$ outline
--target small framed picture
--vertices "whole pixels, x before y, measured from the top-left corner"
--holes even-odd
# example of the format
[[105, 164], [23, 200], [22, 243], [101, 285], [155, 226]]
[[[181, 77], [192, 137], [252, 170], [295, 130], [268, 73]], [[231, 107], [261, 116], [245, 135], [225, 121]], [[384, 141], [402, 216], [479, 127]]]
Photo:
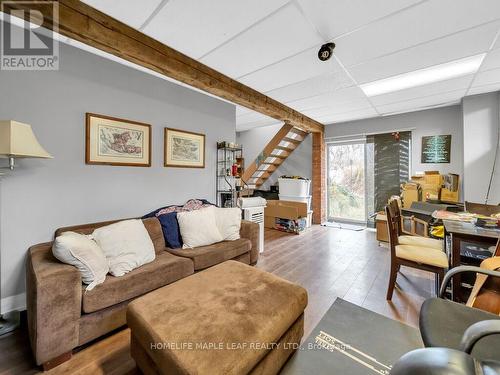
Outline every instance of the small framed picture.
[[151, 125], [133, 121], [90, 113], [86, 113], [86, 152], [85, 156], [86, 164], [91, 164], [121, 166], [130, 166], [151, 167]]
[[205, 168], [205, 135], [176, 129], [165, 128], [164, 135], [164, 167]]

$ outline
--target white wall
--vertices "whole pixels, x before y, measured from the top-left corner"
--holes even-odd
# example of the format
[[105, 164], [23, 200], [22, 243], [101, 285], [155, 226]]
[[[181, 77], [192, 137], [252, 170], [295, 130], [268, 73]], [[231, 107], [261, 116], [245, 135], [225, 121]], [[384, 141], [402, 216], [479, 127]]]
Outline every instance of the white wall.
[[[298, 175], [305, 178], [312, 178], [312, 138], [309, 134], [306, 138], [280, 166], [262, 186], [261, 189], [269, 189], [270, 186], [276, 183], [279, 176], [286, 175]], [[263, 127], [237, 133], [237, 142], [243, 145], [243, 155], [247, 166], [253, 162], [266, 145], [280, 129], [283, 126], [279, 124], [271, 126]]]
[[480, 203], [485, 203], [489, 183], [496, 154], [497, 158], [496, 172], [493, 178], [488, 203], [493, 204], [500, 204], [500, 152], [497, 152], [500, 121], [499, 92], [473, 96], [464, 98], [462, 103], [464, 124], [464, 171], [465, 175], [464, 186], [465, 200]]
[[[442, 174], [451, 173], [456, 173], [463, 176], [463, 127], [461, 107], [458, 105], [415, 112], [369, 119], [328, 125], [326, 126], [325, 133], [325, 137], [334, 137], [350, 135], [377, 133], [385, 133], [397, 130], [412, 128], [412, 147], [411, 174], [417, 171], [430, 170], [439, 170]], [[421, 146], [422, 136], [437, 135], [445, 135], [452, 134], [451, 156], [449, 164], [421, 164]]]
[[[51, 240], [55, 229], [62, 226], [120, 218], [137, 217], [163, 205], [185, 202], [189, 198], [205, 198], [215, 202], [215, 160], [216, 140], [235, 141], [235, 106], [65, 45], [61, 45], [60, 71], [53, 72], [0, 71], [0, 119], [13, 119], [30, 124], [41, 144], [54, 156], [53, 160], [20, 159], [17, 170], [1, 178], [0, 215], [0, 233], [2, 298], [24, 293], [24, 262], [27, 248], [34, 244]], [[85, 112], [93, 112], [152, 124], [152, 168], [85, 165], [85, 150]], [[163, 129], [167, 126], [206, 134], [206, 169], [163, 168]]]

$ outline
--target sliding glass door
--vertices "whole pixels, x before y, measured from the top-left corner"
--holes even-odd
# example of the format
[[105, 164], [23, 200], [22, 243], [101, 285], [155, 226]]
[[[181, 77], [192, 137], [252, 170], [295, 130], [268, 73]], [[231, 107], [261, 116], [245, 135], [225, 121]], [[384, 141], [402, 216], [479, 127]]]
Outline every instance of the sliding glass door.
[[410, 173], [409, 168], [411, 151], [411, 132], [406, 131], [364, 136], [354, 136], [347, 139], [335, 139], [327, 140], [327, 183], [328, 205], [328, 221], [339, 221], [362, 222], [372, 226], [374, 213], [383, 210], [389, 198], [393, 195], [399, 195], [400, 184], [408, 180]]
[[359, 143], [351, 142], [344, 144], [328, 144], [328, 187], [328, 220], [366, 222], [365, 178], [365, 143]]

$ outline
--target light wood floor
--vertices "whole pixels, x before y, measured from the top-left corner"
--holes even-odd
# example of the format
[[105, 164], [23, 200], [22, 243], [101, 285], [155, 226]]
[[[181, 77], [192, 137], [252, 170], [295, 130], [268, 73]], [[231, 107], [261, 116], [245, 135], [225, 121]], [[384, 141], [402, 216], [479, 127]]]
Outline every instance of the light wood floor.
[[[406, 268], [402, 268], [392, 302], [385, 301], [389, 269], [389, 249], [379, 246], [375, 238], [375, 233], [367, 230], [360, 232], [315, 226], [301, 235], [292, 235], [272, 230], [266, 230], [265, 252], [261, 255], [257, 267], [266, 270], [303, 286], [308, 290], [309, 302], [305, 315], [305, 338], [308, 335], [337, 297], [341, 298], [371, 310], [414, 326], [418, 325], [418, 314], [422, 301], [433, 294], [434, 283], [433, 276], [425, 272]], [[138, 374], [134, 363], [129, 354], [129, 330], [125, 329], [117, 333], [99, 341], [74, 355], [72, 359], [46, 374]], [[0, 340], [0, 374], [34, 374], [39, 372], [33, 361], [25, 330], [18, 330], [13, 334]]]

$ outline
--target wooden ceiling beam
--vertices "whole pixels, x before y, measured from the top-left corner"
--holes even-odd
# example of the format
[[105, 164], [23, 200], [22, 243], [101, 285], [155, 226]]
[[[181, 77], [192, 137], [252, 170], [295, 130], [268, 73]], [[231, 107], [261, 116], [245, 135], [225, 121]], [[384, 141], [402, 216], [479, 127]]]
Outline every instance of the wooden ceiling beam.
[[[307, 132], [322, 132], [324, 128], [322, 124], [279, 102], [185, 55], [163, 44], [135, 29], [101, 12], [78, 0], [59, 0], [59, 15], [58, 30], [60, 34], [154, 71], [201, 90], [292, 125]], [[24, 10], [39, 8], [43, 15], [43, 7], [35, 2], [10, 1], [0, 0], [5, 8]], [[54, 30], [54, 20], [44, 14], [43, 27]], [[27, 17], [29, 12], [23, 12]]]

